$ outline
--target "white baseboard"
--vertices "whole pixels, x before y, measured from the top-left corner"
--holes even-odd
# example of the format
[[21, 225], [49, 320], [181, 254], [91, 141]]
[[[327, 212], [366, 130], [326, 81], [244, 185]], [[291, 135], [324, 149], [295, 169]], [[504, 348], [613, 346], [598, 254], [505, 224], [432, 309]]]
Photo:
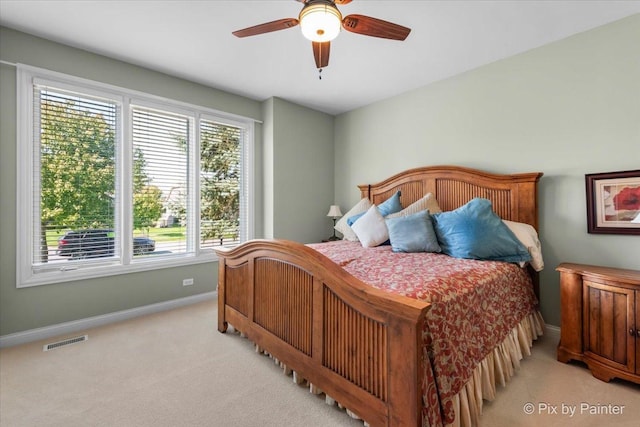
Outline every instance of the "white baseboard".
[[551, 336], [559, 339], [560, 335], [560, 327], [553, 325], [547, 325], [549, 324], [545, 325], [545, 333]]
[[49, 338], [57, 336], [76, 332], [149, 314], [160, 312], [216, 298], [218, 291], [214, 291], [163, 302], [148, 305], [92, 317], [29, 330], [6, 335], [0, 337], [0, 348], [8, 347]]

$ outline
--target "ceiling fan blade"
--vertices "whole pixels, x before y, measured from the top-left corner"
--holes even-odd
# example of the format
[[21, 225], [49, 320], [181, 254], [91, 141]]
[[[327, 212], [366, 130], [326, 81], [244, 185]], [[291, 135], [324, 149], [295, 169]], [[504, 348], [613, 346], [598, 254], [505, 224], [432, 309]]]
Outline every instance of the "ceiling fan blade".
[[405, 40], [411, 31], [411, 29], [403, 26], [382, 20], [362, 15], [348, 15], [343, 20], [342, 25], [345, 30], [355, 33], [369, 36], [397, 40]]
[[287, 18], [261, 24], [243, 29], [232, 32], [236, 37], [243, 37], [252, 36], [275, 31], [291, 28], [298, 25], [299, 21], [294, 18]]
[[312, 42], [314, 58], [316, 63], [317, 68], [322, 68], [327, 67], [329, 62], [330, 46], [330, 42]]

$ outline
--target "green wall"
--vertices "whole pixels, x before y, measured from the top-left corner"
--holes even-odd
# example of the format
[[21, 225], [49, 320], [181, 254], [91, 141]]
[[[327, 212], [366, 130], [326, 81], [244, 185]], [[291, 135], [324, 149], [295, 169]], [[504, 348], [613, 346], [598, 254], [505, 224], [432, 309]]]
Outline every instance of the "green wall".
[[[318, 241], [330, 233], [330, 226], [324, 214], [333, 200], [333, 117], [274, 99], [274, 113], [263, 119], [263, 103], [153, 71], [25, 34], [0, 26], [0, 60], [12, 63], [21, 63], [111, 84], [255, 119], [265, 124], [256, 124], [255, 182], [254, 187], [256, 193], [255, 238], [266, 235], [264, 218], [279, 218], [272, 222], [278, 236], [303, 241]], [[16, 95], [16, 77], [15, 66], [0, 64], [0, 336], [6, 335], [213, 291], [217, 283], [217, 262], [206, 263], [102, 278], [16, 289]], [[262, 139], [266, 129], [274, 129], [271, 142], [276, 148], [276, 156], [283, 156], [283, 160], [275, 159], [270, 152], [266, 157], [277, 164], [265, 167]], [[275, 214], [264, 209], [263, 192], [276, 195]], [[193, 277], [194, 286], [182, 287], [182, 279]], [[263, 169], [274, 172], [269, 180], [263, 179]], [[283, 188], [276, 191], [271, 187], [276, 180]], [[315, 133], [306, 138], [303, 130], [309, 128]], [[291, 122], [297, 125], [296, 131], [286, 130]], [[306, 206], [298, 210], [298, 201]], [[284, 215], [288, 212], [296, 212], [300, 215]], [[310, 179], [298, 179], [306, 174]]]
[[543, 315], [549, 324], [560, 325], [559, 279], [555, 267], [562, 262], [577, 262], [640, 269], [640, 236], [593, 235], [586, 232], [585, 174], [640, 169], [640, 14], [630, 17], [519, 55], [493, 63], [449, 79], [341, 115], [336, 118], [335, 144], [336, 200], [344, 207], [350, 207], [358, 200], [357, 184], [376, 182], [405, 169], [424, 165], [455, 164], [503, 173], [544, 171], [540, 186], [540, 232], [546, 267], [541, 276], [541, 302]]
[[332, 235], [332, 222], [326, 215], [333, 201], [334, 183], [333, 158], [333, 116], [302, 107], [278, 98], [272, 98], [264, 102], [265, 125], [263, 138], [264, 172], [265, 237], [270, 237], [300, 241], [306, 243], [317, 242]]

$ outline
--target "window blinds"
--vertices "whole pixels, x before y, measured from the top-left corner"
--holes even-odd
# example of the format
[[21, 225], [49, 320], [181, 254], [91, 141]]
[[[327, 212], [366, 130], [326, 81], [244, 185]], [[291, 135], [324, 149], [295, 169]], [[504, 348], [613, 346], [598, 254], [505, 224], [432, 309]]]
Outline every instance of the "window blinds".
[[[65, 262], [69, 259], [91, 258], [98, 253], [103, 257], [116, 255], [113, 242], [117, 239], [113, 232], [116, 219], [115, 208], [115, 199], [118, 192], [116, 176], [116, 150], [119, 121], [119, 104], [111, 101], [36, 85], [34, 89], [34, 150], [38, 154], [33, 156], [34, 186], [37, 191], [33, 191], [33, 264], [40, 264]], [[101, 229], [108, 234], [108, 238], [82, 241], [68, 237], [66, 231]]]
[[240, 201], [245, 192], [241, 191], [242, 171], [242, 153], [243, 129], [203, 119], [200, 122], [200, 248], [207, 248], [222, 245], [232, 245], [240, 242], [240, 222], [245, 218], [246, 204]]
[[188, 245], [188, 229], [194, 225], [190, 223], [192, 205], [190, 199], [188, 166], [192, 135], [191, 131], [192, 125], [189, 117], [168, 112], [134, 106], [132, 110], [133, 172], [133, 218], [134, 236], [144, 235], [150, 227], [167, 228], [169, 232], [163, 233], [166, 238], [156, 246], [157, 253], [181, 254], [194, 249]]

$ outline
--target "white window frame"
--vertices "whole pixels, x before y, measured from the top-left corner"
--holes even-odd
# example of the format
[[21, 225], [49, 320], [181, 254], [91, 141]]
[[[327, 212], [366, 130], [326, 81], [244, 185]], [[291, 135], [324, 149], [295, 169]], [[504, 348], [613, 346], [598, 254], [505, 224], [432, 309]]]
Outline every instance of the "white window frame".
[[[16, 280], [18, 288], [35, 286], [188, 265], [217, 261], [217, 257], [212, 249], [201, 249], [199, 243], [200, 227], [199, 178], [199, 122], [201, 118], [242, 128], [244, 137], [242, 159], [243, 171], [242, 184], [248, 206], [241, 210], [240, 242], [254, 237], [254, 213], [255, 205], [254, 182], [255, 120], [191, 104], [35, 67], [17, 64], [17, 215]], [[132, 234], [132, 182], [131, 178], [133, 157], [131, 111], [132, 105], [143, 106], [187, 115], [195, 119], [194, 138], [188, 173], [191, 182], [189, 190], [193, 191], [189, 223], [193, 225], [188, 232], [188, 244], [193, 245], [188, 253], [168, 256], [151, 256], [134, 260], [130, 255], [131, 239], [120, 239], [120, 257], [94, 260], [68, 266], [56, 264], [54, 268], [48, 266], [38, 268], [32, 263], [35, 237], [33, 204], [35, 192], [39, 191], [39, 183], [34, 182], [34, 164], [35, 146], [33, 138], [34, 112], [33, 86], [41, 82], [58, 88], [89, 95], [99, 96], [120, 102], [121, 124], [119, 131], [116, 158], [116, 177], [120, 193], [116, 215], [121, 237]]]

